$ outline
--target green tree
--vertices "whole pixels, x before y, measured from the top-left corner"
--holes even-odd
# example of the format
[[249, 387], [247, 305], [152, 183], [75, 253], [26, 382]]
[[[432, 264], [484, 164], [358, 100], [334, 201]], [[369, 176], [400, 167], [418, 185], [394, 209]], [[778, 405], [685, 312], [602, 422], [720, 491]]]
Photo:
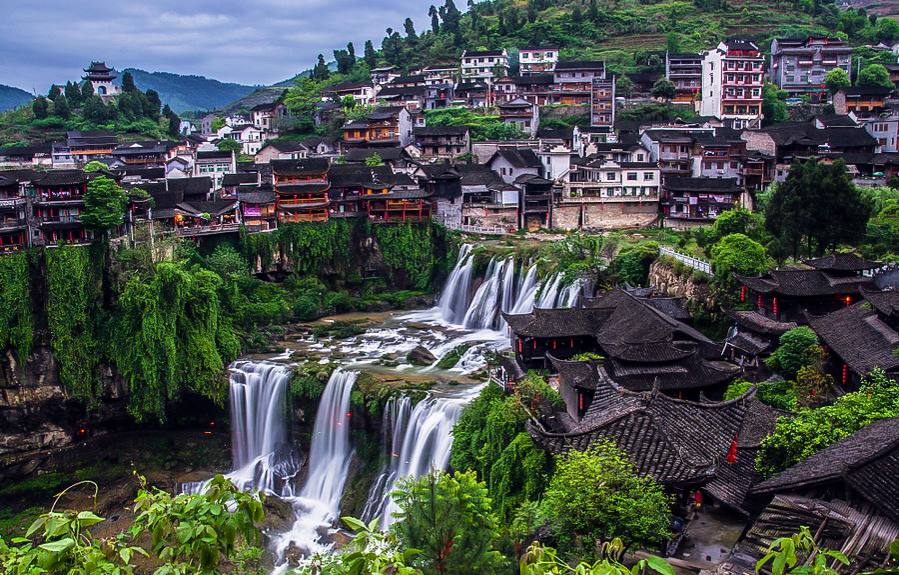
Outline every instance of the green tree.
[[88, 162], [82, 167], [82, 171], [90, 173], [101, 171], [109, 171], [109, 166], [101, 161], [93, 160]]
[[727, 283], [731, 281], [732, 274], [747, 275], [754, 275], [768, 269], [769, 263], [766, 251], [762, 245], [742, 233], [735, 233], [724, 237], [711, 247], [711, 263], [717, 279]]
[[846, 71], [841, 68], [835, 68], [828, 72], [825, 78], [825, 84], [830, 94], [835, 94], [840, 88], [847, 88], [851, 86], [851, 81]]
[[764, 123], [767, 125], [785, 122], [788, 118], [788, 113], [786, 103], [787, 92], [781, 89], [775, 84], [768, 82], [763, 87], [763, 97], [762, 110]]
[[660, 99], [671, 100], [676, 95], [676, 87], [673, 82], [663, 77], [658, 79], [653, 85], [652, 96]]
[[637, 286], [647, 285], [649, 268], [658, 257], [659, 253], [658, 242], [648, 241], [624, 248], [612, 261], [611, 266], [617, 275], [619, 282]]
[[219, 117], [215, 117], [212, 121], [210, 125], [210, 129], [213, 133], [217, 133], [220, 129], [226, 125], [225, 119]]
[[134, 82], [133, 76], [129, 71], [125, 71], [122, 76], [121, 88], [123, 93], [129, 93], [137, 91], [137, 88]]
[[127, 197], [124, 191], [115, 180], [104, 176], [99, 176], [90, 180], [87, 186], [87, 190], [84, 197], [84, 208], [80, 217], [82, 223], [88, 228], [104, 234], [113, 228], [121, 225], [124, 220], [124, 214], [127, 203]]
[[318, 81], [327, 80], [330, 75], [330, 71], [325, 60], [323, 55], [319, 54], [317, 58], [317, 62], [313, 69], [311, 73], [311, 78]]
[[68, 101], [64, 95], [60, 93], [53, 101], [53, 115], [57, 116], [64, 119], [69, 119], [71, 116], [71, 112]]
[[712, 227], [715, 240], [716, 241], [728, 235], [738, 233], [743, 234], [757, 241], [760, 241], [764, 228], [764, 222], [761, 215], [744, 208], [735, 208], [724, 212], [717, 217]]
[[383, 166], [384, 164], [382, 157], [377, 153], [373, 153], [365, 158], [365, 166], [372, 167]]
[[238, 153], [242, 150], [242, 145], [239, 141], [229, 138], [225, 138], [221, 140], [215, 145], [219, 151], [224, 151]]
[[50, 100], [54, 100], [63, 94], [62, 90], [59, 85], [53, 84], [48, 91], [48, 95], [47, 96]]
[[666, 36], [666, 49], [669, 54], [673, 55], [681, 52], [680, 37], [677, 32], [671, 31]]
[[895, 87], [890, 79], [889, 71], [883, 65], [874, 63], [876, 64], [870, 64], [862, 68], [857, 76], [856, 83], [858, 86], [879, 87], [892, 90]]
[[626, 454], [609, 441], [595, 443], [585, 451], [570, 450], [557, 459], [556, 468], [542, 502], [542, 510], [550, 528], [560, 544], [561, 550], [592, 561], [596, 554], [596, 542], [610, 540], [618, 536], [628, 545], [640, 546], [656, 544], [668, 538], [671, 509], [671, 501], [662, 488], [649, 478], [639, 476]]
[[786, 180], [775, 187], [765, 210], [765, 228], [797, 259], [801, 244], [805, 242], [807, 253], [819, 255], [843, 243], [852, 244], [860, 240], [864, 235], [871, 208], [853, 184], [843, 161], [839, 160], [830, 164], [819, 163], [816, 159], [798, 160], [793, 163]]
[[437, 574], [444, 575], [492, 574], [502, 569], [506, 560], [494, 547], [498, 534], [498, 525], [484, 482], [478, 482], [474, 471], [453, 473], [433, 472], [419, 479], [410, 478], [402, 480], [392, 496], [400, 508], [396, 521], [391, 527], [402, 547], [421, 551], [413, 560], [413, 565], [420, 568], [427, 575]]
[[305, 77], [301, 77], [296, 80], [294, 85], [288, 91], [284, 99], [284, 104], [291, 111], [291, 116], [295, 119], [297, 130], [301, 132], [311, 132], [315, 126], [314, 117], [317, 107], [321, 102], [321, 93], [324, 83]]
[[780, 336], [778, 347], [766, 361], [767, 365], [788, 379], [793, 379], [802, 367], [809, 365], [813, 360], [814, 349], [818, 343], [818, 338], [812, 329], [806, 326], [800, 326], [789, 330]]
[[600, 551], [601, 558], [592, 563], [581, 562], [574, 566], [569, 562], [560, 557], [557, 551], [550, 547], [545, 547], [540, 541], [534, 541], [520, 559], [520, 575], [644, 575], [651, 571], [662, 575], [675, 575], [675, 570], [667, 561], [659, 557], [652, 555], [638, 561], [630, 568], [620, 562], [624, 551], [624, 545], [620, 539], [616, 538], [602, 544]]
[[632, 97], [634, 92], [634, 85], [630, 78], [624, 75], [619, 75], [616, 80], [616, 94], [628, 98]]
[[65, 88], [64, 93], [70, 105], [76, 107], [80, 106], [82, 98], [80, 87], [77, 83], [67, 82]]
[[39, 95], [32, 103], [32, 110], [34, 115], [36, 119], [45, 119], [48, 115], [48, 111], [49, 107], [47, 99], [43, 95]]
[[92, 83], [88, 81], [84, 81], [81, 87], [82, 103], [86, 101], [90, 97], [95, 95], [94, 89]]
[[364, 47], [364, 59], [369, 68], [373, 68], [377, 66], [377, 54], [374, 48], [371, 40], [366, 40]]

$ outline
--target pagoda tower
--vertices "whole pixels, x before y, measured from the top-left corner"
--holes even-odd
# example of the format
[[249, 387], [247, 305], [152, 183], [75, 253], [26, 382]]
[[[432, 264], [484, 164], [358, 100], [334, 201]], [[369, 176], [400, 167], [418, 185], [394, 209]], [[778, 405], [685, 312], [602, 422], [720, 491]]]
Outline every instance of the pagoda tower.
[[113, 83], [117, 76], [117, 74], [114, 70], [106, 66], [105, 62], [101, 62], [93, 61], [88, 69], [84, 69], [85, 75], [83, 79], [91, 83], [95, 94], [99, 96], [105, 101], [113, 96], [118, 95], [121, 90], [119, 86]]

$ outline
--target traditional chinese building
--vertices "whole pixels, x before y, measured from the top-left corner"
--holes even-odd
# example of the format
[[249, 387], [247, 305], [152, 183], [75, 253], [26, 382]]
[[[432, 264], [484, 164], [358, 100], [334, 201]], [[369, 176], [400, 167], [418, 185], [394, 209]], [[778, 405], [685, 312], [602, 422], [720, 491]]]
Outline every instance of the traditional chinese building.
[[80, 216], [84, 208], [84, 195], [87, 190], [87, 183], [97, 174], [86, 174], [79, 170], [55, 170], [36, 177], [32, 182], [34, 188], [33, 213], [36, 227], [34, 240], [44, 245], [50, 245], [58, 243], [79, 243], [91, 241], [94, 235], [81, 224]]
[[94, 93], [102, 98], [105, 102], [111, 97], [117, 95], [121, 92], [121, 87], [114, 83], [117, 77], [117, 73], [103, 62], [95, 62], [91, 63], [90, 67], [83, 70], [86, 74], [82, 78], [91, 84]]
[[0, 254], [18, 250], [29, 245], [29, 235], [26, 208], [27, 198], [21, 193], [19, 182], [0, 173]]
[[240, 208], [240, 219], [249, 231], [263, 231], [277, 228], [277, 196], [270, 185], [260, 185], [253, 188], [242, 186], [238, 188], [237, 197]]
[[329, 203], [328, 192], [330, 188], [328, 177], [330, 164], [327, 158], [308, 158], [300, 160], [272, 160], [270, 164], [272, 169], [274, 190], [277, 195], [278, 222], [283, 223], [318, 221], [328, 220]]

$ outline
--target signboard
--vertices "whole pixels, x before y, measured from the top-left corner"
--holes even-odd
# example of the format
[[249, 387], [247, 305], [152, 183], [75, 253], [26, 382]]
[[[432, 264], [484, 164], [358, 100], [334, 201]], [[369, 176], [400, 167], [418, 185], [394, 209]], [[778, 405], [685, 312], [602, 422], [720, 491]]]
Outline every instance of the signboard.
[[262, 215], [261, 212], [261, 208], [255, 207], [244, 206], [243, 211], [244, 215], [249, 216], [254, 216], [258, 217]]

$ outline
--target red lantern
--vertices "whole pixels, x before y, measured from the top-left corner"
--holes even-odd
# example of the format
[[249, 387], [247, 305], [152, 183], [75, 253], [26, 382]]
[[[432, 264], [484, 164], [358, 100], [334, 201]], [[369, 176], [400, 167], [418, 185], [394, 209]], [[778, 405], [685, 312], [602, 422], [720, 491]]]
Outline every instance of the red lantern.
[[763, 299], [761, 295], [760, 294], [757, 298], [757, 308], [759, 309], [763, 309]]
[[735, 435], [734, 439], [733, 439], [727, 455], [726, 460], [730, 465], [736, 462], [737, 454], [737, 447], [738, 435]]
[[842, 367], [841, 374], [841, 382], [843, 386], [847, 386], [849, 372], [848, 365], [844, 363]]
[[583, 410], [584, 406], [583, 392], [579, 392], [578, 394], [579, 410]]
[[746, 286], [742, 286], [740, 292], [740, 302], [746, 302], [747, 290]]
[[777, 318], [778, 314], [778, 298], [774, 297], [772, 302], [773, 306], [773, 313], [775, 318]]

